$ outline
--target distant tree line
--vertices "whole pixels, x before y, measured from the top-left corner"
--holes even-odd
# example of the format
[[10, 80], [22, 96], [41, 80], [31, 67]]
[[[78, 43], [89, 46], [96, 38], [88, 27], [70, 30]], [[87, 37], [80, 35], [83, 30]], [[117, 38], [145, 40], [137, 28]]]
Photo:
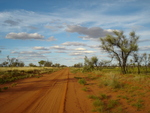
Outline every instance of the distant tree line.
[[20, 61], [16, 58], [11, 58], [8, 56], [7, 55], [7, 60], [1, 63], [0, 66], [1, 67], [24, 67], [25, 66], [24, 62]]
[[[7, 60], [1, 63], [0, 66], [1, 67], [24, 67], [25, 65], [25, 63], [24, 62], [19, 60], [20, 59], [15, 58], [11, 58], [8, 56], [7, 55]], [[68, 67], [66, 65], [62, 65], [58, 63], [53, 64], [51, 61], [40, 60], [38, 63], [40, 67]], [[32, 67], [38, 67], [38, 66], [32, 63], [28, 63], [30, 64], [27, 66]]]

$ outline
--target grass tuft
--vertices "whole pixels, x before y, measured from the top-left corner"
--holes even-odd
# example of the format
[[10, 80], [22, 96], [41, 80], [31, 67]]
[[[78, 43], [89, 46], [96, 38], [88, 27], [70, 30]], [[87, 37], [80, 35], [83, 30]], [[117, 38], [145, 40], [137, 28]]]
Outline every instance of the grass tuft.
[[86, 80], [82, 78], [83, 79], [79, 79], [78, 82], [79, 83], [82, 85], [86, 85], [87, 84]]

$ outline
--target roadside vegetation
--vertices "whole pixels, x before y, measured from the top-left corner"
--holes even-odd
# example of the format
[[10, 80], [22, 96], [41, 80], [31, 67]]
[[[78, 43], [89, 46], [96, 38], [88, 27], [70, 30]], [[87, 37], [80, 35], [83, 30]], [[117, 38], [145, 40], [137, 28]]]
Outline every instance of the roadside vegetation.
[[1, 67], [0, 70], [0, 84], [3, 84], [7, 82], [12, 82], [19, 79], [27, 78], [31, 77], [35, 77], [39, 78], [40, 77], [44, 74], [49, 73], [51, 73], [60, 69], [60, 68], [44, 67], [45, 68], [41, 67]]
[[[87, 92], [88, 98], [92, 100], [93, 110], [91, 111], [95, 112], [106, 113], [116, 113], [141, 112], [150, 113], [149, 106], [150, 108], [149, 103], [150, 97], [149, 99], [150, 91], [150, 54], [144, 53], [140, 53], [138, 47], [138, 42], [137, 44], [139, 37], [134, 33], [136, 32], [130, 32], [129, 37], [128, 39], [123, 33], [123, 31], [119, 32], [120, 31], [114, 31], [114, 35], [107, 35], [107, 36], [100, 39], [101, 43], [101, 46], [100, 46], [103, 50], [109, 54], [110, 60], [103, 60], [99, 61], [99, 59], [95, 56], [88, 58], [86, 55], [84, 59], [84, 64], [79, 63], [74, 65], [74, 68], [71, 68], [72, 72], [76, 74], [75, 78], [79, 80], [77, 81], [84, 79], [86, 82], [82, 90]], [[116, 60], [116, 64], [112, 62]]]

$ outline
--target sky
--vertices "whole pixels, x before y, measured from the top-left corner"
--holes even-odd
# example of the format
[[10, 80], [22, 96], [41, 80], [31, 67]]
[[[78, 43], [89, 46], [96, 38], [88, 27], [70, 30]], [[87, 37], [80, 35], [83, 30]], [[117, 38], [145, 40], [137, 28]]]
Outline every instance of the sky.
[[100, 37], [104, 37], [108, 34], [112, 34], [113, 30], [122, 30], [128, 38], [130, 31], [135, 31], [137, 36], [141, 36], [138, 43], [140, 53], [150, 53], [150, 0], [0, 0], [0, 51], [1, 49], [0, 58], [0, 63], [6, 61], [8, 54], [10, 58], [16, 58], [24, 62], [26, 66], [30, 63], [33, 63], [37, 65], [40, 60], [52, 61], [54, 63], [59, 63], [63, 65], [71, 66], [79, 62], [83, 63], [85, 55], [89, 58], [93, 56], [98, 56], [99, 61], [108, 59], [108, 54], [99, 47], [101, 43], [99, 39]]

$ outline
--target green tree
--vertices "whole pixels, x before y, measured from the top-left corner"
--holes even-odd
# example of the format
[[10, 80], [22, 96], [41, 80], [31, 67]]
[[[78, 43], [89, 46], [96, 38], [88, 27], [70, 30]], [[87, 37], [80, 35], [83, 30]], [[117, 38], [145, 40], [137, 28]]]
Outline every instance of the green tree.
[[51, 67], [53, 63], [50, 61], [45, 61], [44, 66], [45, 67]]
[[150, 61], [150, 54], [144, 53], [143, 56], [143, 60], [145, 68], [146, 75], [148, 72], [148, 64]]
[[29, 66], [32, 67], [36, 67], [36, 65], [32, 63], [29, 63]]
[[143, 60], [143, 55], [139, 55], [138, 53], [134, 53], [133, 57], [134, 59], [134, 63], [133, 64], [137, 63], [138, 74], [142, 73], [141, 72], [140, 70], [141, 64]]
[[98, 64], [98, 58], [96, 56], [92, 56], [94, 57], [91, 57], [91, 61], [97, 68]]
[[38, 62], [40, 66], [44, 66], [44, 65], [46, 61], [42, 60]]
[[7, 61], [9, 62], [4, 62], [2, 63], [7, 65], [5, 66], [14, 67], [24, 67], [25, 64], [21, 61], [20, 61], [16, 58], [9, 58], [9, 56], [7, 56]]
[[78, 64], [74, 64], [74, 67], [83, 67], [83, 64], [81, 63], [76, 63]]
[[127, 73], [126, 66], [126, 65], [129, 55], [131, 55], [133, 52], [138, 51], [138, 47], [137, 42], [139, 38], [139, 36], [136, 36], [135, 31], [129, 33], [130, 37], [128, 38], [125, 36], [123, 31], [115, 31], [117, 30], [113, 31], [113, 35], [108, 35], [105, 37], [100, 38], [101, 44], [101, 46], [100, 47], [107, 52], [114, 58], [119, 62], [119, 65], [121, 68], [122, 73], [125, 74]]
[[84, 70], [86, 71], [90, 71], [94, 69], [94, 66], [98, 67], [98, 58], [95, 56], [94, 56], [90, 58], [89, 58], [86, 56], [85, 55], [84, 62]]

